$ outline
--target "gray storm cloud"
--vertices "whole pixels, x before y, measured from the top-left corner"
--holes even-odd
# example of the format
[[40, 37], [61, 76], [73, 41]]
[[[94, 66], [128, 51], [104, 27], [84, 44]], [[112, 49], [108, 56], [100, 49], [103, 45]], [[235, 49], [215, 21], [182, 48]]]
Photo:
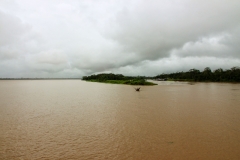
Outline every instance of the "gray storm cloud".
[[240, 32], [240, 23], [239, 19], [240, 11], [240, 3], [238, 0], [224, 1], [212, 0], [211, 1], [203, 0], [189, 1], [191, 0], [161, 1], [103, 1], [86, 0], [80, 1], [75, 0], [67, 1], [63, 0], [57, 1], [38, 0], [34, 1], [26, 0], [17, 0], [13, 1], [0, 1], [0, 77], [80, 77], [94, 73], [109, 72], [120, 73], [130, 75], [146, 75], [153, 76], [157, 74], [187, 70], [193, 68], [202, 69], [208, 66], [213, 69], [222, 68], [226, 69], [235, 66], [240, 66], [240, 40], [239, 36]]

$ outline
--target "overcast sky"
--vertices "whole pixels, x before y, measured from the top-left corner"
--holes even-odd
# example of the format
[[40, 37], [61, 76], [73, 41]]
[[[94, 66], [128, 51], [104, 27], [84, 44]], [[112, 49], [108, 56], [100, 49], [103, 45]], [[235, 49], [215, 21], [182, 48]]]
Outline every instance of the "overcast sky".
[[80, 77], [93, 74], [105, 72], [120, 73], [126, 75], [138, 75], [153, 76], [164, 73], [183, 71], [187, 71], [192, 68], [202, 70], [206, 67], [210, 67], [213, 71], [218, 68], [228, 69], [235, 66], [240, 66], [240, 0], [234, 0], [121, 0], [0, 0], [0, 78], [27, 77], [53, 77]]

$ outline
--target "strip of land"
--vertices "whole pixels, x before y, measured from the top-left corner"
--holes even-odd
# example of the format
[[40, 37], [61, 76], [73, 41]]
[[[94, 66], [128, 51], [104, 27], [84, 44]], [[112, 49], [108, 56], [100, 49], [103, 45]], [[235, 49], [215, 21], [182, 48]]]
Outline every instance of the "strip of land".
[[206, 67], [202, 72], [196, 69], [190, 69], [189, 71], [185, 72], [180, 72], [165, 74], [158, 75], [154, 77], [153, 78], [153, 79], [158, 80], [178, 81], [185, 81], [204, 82], [240, 82], [240, 67], [233, 67], [230, 69], [224, 70], [220, 68], [213, 71], [208, 67]]
[[[159, 75], [153, 77], [139, 76], [125, 76], [121, 74], [104, 73], [102, 74], [87, 76], [83, 76], [82, 80], [94, 82], [110, 83], [115, 84], [139, 85], [156, 85], [155, 83], [149, 82], [145, 80], [148, 79], [159, 81], [176, 81], [197, 82], [228, 82], [239, 83], [240, 81], [240, 67], [235, 66], [230, 69], [228, 69], [224, 70], [220, 68], [213, 71], [208, 67], [207, 67], [202, 71], [195, 69], [190, 69], [189, 71], [183, 72], [168, 73], [166, 74], [163, 73]], [[0, 78], [0, 80], [64, 80], [73, 79], [78, 80], [81, 78]]]
[[150, 82], [147, 81], [143, 78], [145, 77], [132, 77], [124, 76], [121, 74], [115, 74], [109, 73], [111, 74], [105, 74], [106, 73], [102, 74], [88, 76], [85, 76], [81, 79], [83, 80], [93, 82], [98, 82], [105, 83], [118, 84], [135, 85], [157, 85], [157, 84]]

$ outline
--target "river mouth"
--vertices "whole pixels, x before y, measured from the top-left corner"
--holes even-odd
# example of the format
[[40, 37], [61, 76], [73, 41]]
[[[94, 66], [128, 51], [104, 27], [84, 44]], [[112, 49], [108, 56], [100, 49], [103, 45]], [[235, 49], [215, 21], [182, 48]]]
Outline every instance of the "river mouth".
[[239, 151], [240, 147], [240, 132], [239, 128], [240, 120], [240, 84], [216, 83], [197, 83], [190, 85], [186, 82], [162, 82], [155, 86], [142, 86], [140, 92], [136, 92], [132, 86], [111, 84], [95, 83], [91, 83], [79, 80], [29, 80], [15, 81], [0, 81], [0, 159], [239, 159], [240, 155]]

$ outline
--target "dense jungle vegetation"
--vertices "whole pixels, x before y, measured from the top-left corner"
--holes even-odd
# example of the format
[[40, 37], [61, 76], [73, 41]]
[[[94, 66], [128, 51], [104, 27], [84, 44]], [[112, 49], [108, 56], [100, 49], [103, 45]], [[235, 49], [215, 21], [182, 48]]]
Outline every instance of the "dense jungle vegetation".
[[145, 77], [139, 77], [141, 76], [136, 77], [124, 76], [121, 74], [104, 73], [102, 74], [100, 74], [88, 76], [85, 76], [81, 79], [83, 80], [95, 82], [100, 82], [107, 83], [120, 84], [137, 85], [155, 85], [154, 83], [148, 82], [145, 79]]
[[196, 69], [190, 69], [189, 71], [185, 72], [178, 72], [174, 73], [157, 75], [157, 76], [153, 78], [158, 79], [158, 78], [162, 79], [172, 80], [185, 81], [190, 81], [209, 82], [240, 82], [240, 68], [238, 67], [233, 67], [230, 69], [224, 70], [220, 68], [213, 71], [208, 67], [206, 67], [202, 72]]

